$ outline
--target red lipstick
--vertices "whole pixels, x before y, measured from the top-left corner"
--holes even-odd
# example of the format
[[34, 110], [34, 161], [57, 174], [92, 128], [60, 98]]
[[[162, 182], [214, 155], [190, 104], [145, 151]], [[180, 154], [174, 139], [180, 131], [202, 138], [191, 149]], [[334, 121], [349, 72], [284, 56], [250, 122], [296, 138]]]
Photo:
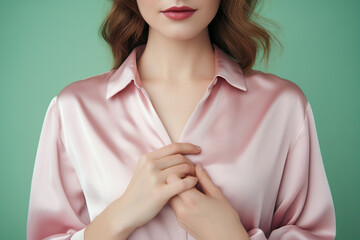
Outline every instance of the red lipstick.
[[182, 20], [187, 18], [191, 16], [191, 15], [197, 10], [186, 6], [177, 7], [175, 6], [162, 11], [161, 11], [165, 16], [171, 19], [176, 20]]

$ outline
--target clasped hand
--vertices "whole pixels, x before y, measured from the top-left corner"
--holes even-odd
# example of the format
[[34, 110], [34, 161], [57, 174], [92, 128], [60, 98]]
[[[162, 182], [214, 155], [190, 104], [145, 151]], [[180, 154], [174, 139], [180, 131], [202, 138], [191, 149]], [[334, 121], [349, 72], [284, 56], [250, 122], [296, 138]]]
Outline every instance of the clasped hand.
[[[222, 239], [231, 240], [235, 240], [250, 239], [241, 222], [237, 212], [235, 210], [224, 196], [221, 191], [212, 181], [210, 177], [204, 169], [198, 164], [195, 169], [196, 175], [199, 184], [203, 192], [194, 187], [176, 195], [169, 200], [169, 204], [175, 213], [180, 226], [187, 231], [198, 240], [218, 240]], [[181, 180], [177, 175], [170, 175], [166, 180], [169, 185]]]
[[[84, 234], [87, 240], [96, 239], [120, 239], [127, 239], [135, 229], [145, 224], [155, 217], [168, 202], [172, 208], [181, 226], [198, 240], [239, 240], [248, 239], [248, 235], [241, 223], [237, 213], [223, 195], [219, 188], [212, 182], [205, 170], [195, 166], [185, 155], [190, 154], [198, 154], [201, 150], [191, 143], [173, 143], [151, 152], [143, 154], [139, 159], [132, 177], [123, 195], [115, 200], [87, 226]], [[204, 192], [195, 189], [197, 182]]]

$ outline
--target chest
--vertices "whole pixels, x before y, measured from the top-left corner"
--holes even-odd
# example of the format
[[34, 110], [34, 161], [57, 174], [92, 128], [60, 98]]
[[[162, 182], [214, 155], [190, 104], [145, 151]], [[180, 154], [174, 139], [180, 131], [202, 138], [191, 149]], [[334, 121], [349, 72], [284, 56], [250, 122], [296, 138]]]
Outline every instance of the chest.
[[[152, 106], [141, 90], [132, 85], [127, 88], [129, 92], [124, 92], [106, 108], [89, 107], [78, 104], [78, 109], [71, 108], [72, 112], [66, 115], [63, 122], [64, 128], [76, 138], [69, 146], [70, 158], [74, 160], [89, 205], [90, 215], [93, 218], [115, 199], [121, 196], [125, 190], [131, 178], [139, 158], [141, 154], [153, 151], [169, 143], [157, 118], [161, 120], [171, 140], [175, 142], [181, 137], [181, 141], [194, 143], [202, 147], [201, 154], [187, 156], [193, 163], [201, 163], [211, 177], [214, 184], [218, 186], [240, 215], [246, 219], [264, 204], [271, 210], [281, 177], [283, 163], [288, 149], [286, 135], [280, 131], [288, 132], [286, 128], [279, 126], [287, 126], [284, 115], [274, 114], [279, 112], [276, 106], [270, 107], [252, 99], [261, 99], [257, 97], [247, 100], [232, 87], [222, 81], [206, 94], [208, 83], [190, 88], [173, 86], [169, 88], [143, 86], [151, 101]], [[249, 110], [256, 102], [256, 108]], [[82, 115], [83, 111], [87, 113], [86, 118]], [[157, 110], [157, 116], [152, 110]], [[257, 212], [260, 218], [262, 212]], [[187, 124], [186, 132], [183, 128]], [[99, 108], [104, 111], [99, 113]], [[295, 127], [288, 125], [291, 129]]]
[[178, 142], [187, 123], [192, 114], [195, 110], [200, 101], [204, 96], [210, 81], [199, 81], [188, 86], [164, 86], [144, 84], [144, 89], [150, 98], [151, 103], [172, 142]]

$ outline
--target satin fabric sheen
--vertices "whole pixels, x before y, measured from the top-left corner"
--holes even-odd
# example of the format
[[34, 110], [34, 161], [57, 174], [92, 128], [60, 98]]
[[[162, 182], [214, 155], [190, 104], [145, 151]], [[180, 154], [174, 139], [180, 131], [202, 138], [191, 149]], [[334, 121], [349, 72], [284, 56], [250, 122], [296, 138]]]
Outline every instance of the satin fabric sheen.
[[[296, 240], [335, 239], [335, 216], [333, 202], [321, 156], [312, 109], [300, 88], [293, 83], [274, 75], [254, 70], [244, 75], [239, 65], [235, 62], [218, 47], [213, 45], [215, 53], [216, 74], [184, 127], [179, 142], [189, 142], [201, 146], [202, 152], [197, 155], [186, 155], [190, 160], [202, 165], [238, 213], [252, 240]], [[63, 89], [50, 102], [44, 121], [37, 151], [32, 181], [28, 217], [27, 236], [29, 240], [44, 239], [84, 239], [84, 228], [113, 201], [121, 196], [129, 183], [138, 160], [141, 155], [172, 143], [170, 138], [155, 110], [137, 72], [136, 61], [144, 50], [145, 44], [133, 50], [124, 63], [117, 69], [70, 84]], [[138, 228], [129, 236], [128, 240], [181, 240], [194, 238], [180, 227], [171, 208], [167, 204], [156, 217], [146, 224]]]

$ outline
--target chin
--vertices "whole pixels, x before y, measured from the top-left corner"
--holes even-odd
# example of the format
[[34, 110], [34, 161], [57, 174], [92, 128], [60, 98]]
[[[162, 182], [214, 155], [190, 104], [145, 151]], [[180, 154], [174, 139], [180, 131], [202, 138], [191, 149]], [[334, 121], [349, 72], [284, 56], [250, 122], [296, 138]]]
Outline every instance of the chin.
[[161, 33], [161, 34], [170, 39], [179, 40], [187, 40], [191, 39], [195, 37], [201, 33], [203, 29], [198, 30], [190, 29], [170, 29], [167, 31], [162, 30]]

